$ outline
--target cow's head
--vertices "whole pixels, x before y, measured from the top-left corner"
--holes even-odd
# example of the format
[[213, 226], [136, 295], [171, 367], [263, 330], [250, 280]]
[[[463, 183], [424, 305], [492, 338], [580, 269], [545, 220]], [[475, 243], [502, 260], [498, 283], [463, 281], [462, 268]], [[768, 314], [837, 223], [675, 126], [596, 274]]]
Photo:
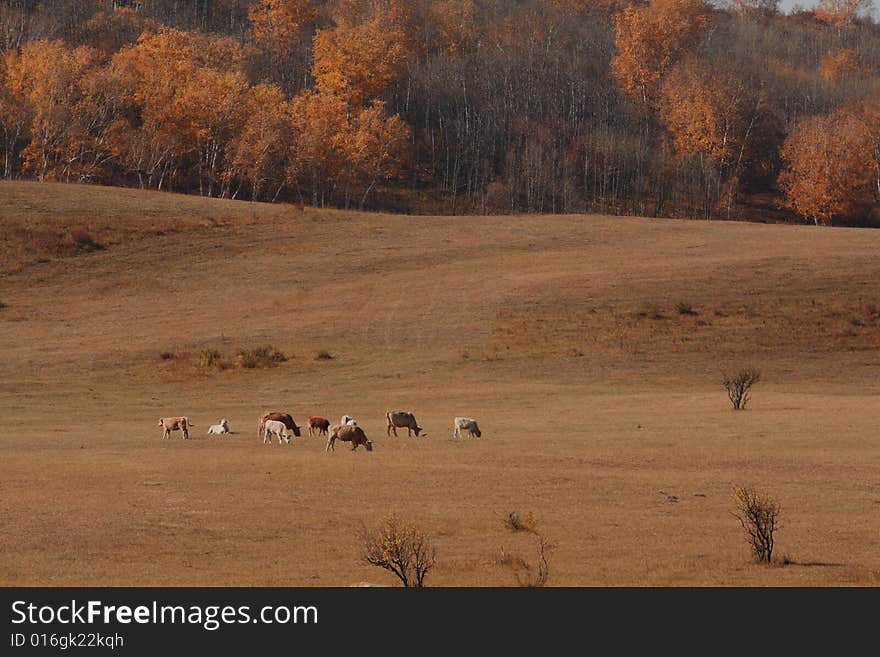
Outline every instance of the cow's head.
[[158, 422], [158, 426], [160, 427], [164, 427], [164, 419], [160, 418]]
[[300, 427], [295, 424], [294, 425], [292, 429], [292, 430], [295, 437], [299, 437], [301, 436], [301, 432]]
[[480, 429], [475, 427], [473, 431], [474, 435], [479, 438], [480, 436], [481, 438], [481, 433]]
[[364, 444], [366, 449], [369, 453], [373, 451], [373, 444], [371, 440], [367, 440]]
[[422, 427], [418, 426], [416, 426], [414, 430], [415, 435], [418, 437], [424, 430]]

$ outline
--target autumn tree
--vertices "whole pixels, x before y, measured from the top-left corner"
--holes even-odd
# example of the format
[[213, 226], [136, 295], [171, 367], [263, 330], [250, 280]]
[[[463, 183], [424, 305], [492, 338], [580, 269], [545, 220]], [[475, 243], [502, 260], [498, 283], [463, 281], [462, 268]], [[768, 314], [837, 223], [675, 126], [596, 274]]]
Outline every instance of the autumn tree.
[[845, 107], [830, 114], [804, 118], [799, 121], [786, 140], [780, 152], [787, 166], [780, 176], [779, 183], [788, 205], [799, 214], [819, 224], [832, 224], [836, 217], [852, 216], [863, 210], [871, 201], [879, 198], [877, 136], [880, 132], [880, 111], [875, 119], [868, 104], [858, 107]]
[[131, 109], [131, 119], [127, 124], [114, 126], [113, 134], [120, 160], [130, 172], [136, 175], [141, 185], [162, 189], [171, 178], [192, 175], [201, 193], [208, 195], [225, 194], [226, 188], [216, 188], [223, 177], [226, 149], [235, 133], [246, 84], [241, 69], [243, 55], [238, 44], [232, 39], [162, 27], [159, 31], [144, 33], [134, 45], [123, 49], [113, 57], [112, 69], [120, 87], [126, 90], [126, 101]]
[[403, 74], [410, 51], [404, 25], [399, 17], [393, 13], [379, 12], [371, 15], [367, 22], [350, 24], [346, 21], [334, 28], [317, 31], [313, 41], [313, 72], [318, 92], [338, 95], [354, 106], [360, 106], [383, 93], [391, 82]]
[[292, 149], [286, 171], [287, 181], [298, 189], [301, 196], [304, 189], [310, 196], [312, 205], [323, 206], [331, 201], [346, 167], [345, 145], [350, 109], [344, 98], [334, 94], [325, 94], [306, 91], [293, 99], [291, 106]]
[[450, 57], [456, 57], [473, 45], [478, 35], [478, 8], [473, 0], [438, 0], [429, 4], [429, 17], [434, 27], [435, 33], [435, 39], [441, 51]]
[[31, 172], [40, 180], [69, 177], [73, 166], [78, 162], [77, 151], [85, 146], [84, 140], [89, 137], [81, 128], [90, 120], [84, 115], [82, 82], [99, 66], [100, 58], [96, 50], [86, 47], [70, 49], [62, 41], [42, 41], [27, 42], [22, 48], [19, 56], [6, 62], [7, 87], [26, 102], [28, 108], [30, 141], [21, 153], [23, 169]]
[[387, 180], [401, 174], [403, 167], [407, 162], [407, 153], [409, 148], [410, 130], [398, 115], [389, 115], [385, 103], [375, 99], [370, 106], [359, 111], [354, 120], [345, 144], [346, 156], [356, 181], [364, 188], [359, 205], [362, 209], [368, 196], [380, 180]]
[[383, 102], [375, 100], [366, 108], [351, 107], [342, 97], [334, 94], [307, 92], [293, 100], [291, 111], [293, 130], [292, 140], [293, 144], [287, 171], [288, 180], [299, 188], [310, 191], [313, 205], [323, 205], [339, 198], [347, 208], [356, 189], [360, 189], [360, 206], [364, 204], [368, 196], [378, 182], [399, 175], [407, 161], [409, 129], [398, 115], [390, 115]]
[[276, 82], [285, 90], [292, 93], [304, 85], [308, 47], [307, 28], [316, 20], [317, 12], [310, 0], [255, 0], [248, 9], [248, 18], [251, 24], [249, 36], [265, 61], [269, 80]]
[[831, 82], [850, 78], [859, 77], [863, 72], [858, 50], [850, 48], [844, 48], [840, 49], [832, 50], [823, 55], [820, 61], [820, 75], [823, 80]]
[[831, 25], [841, 28], [851, 25], [857, 17], [870, 11], [872, 4], [871, 0], [819, 0], [815, 9], [815, 14], [818, 19]]
[[[274, 85], [260, 84], [248, 89], [243, 105], [243, 120], [239, 131], [231, 143], [229, 155], [230, 163], [226, 176], [228, 180], [235, 180], [250, 187], [252, 200], [262, 200], [266, 191], [270, 200], [275, 200], [282, 190], [285, 180], [285, 168], [291, 147], [292, 127], [290, 106], [282, 91]], [[237, 188], [231, 194], [233, 198], [238, 196]]]
[[19, 68], [19, 56], [16, 51], [12, 50], [0, 54], [0, 130], [2, 134], [3, 172], [3, 178], [11, 178], [16, 167], [19, 151], [28, 135], [28, 129], [31, 120], [30, 109], [25, 93], [24, 80], [14, 72]]
[[699, 42], [702, 33], [710, 22], [708, 6], [701, 0], [651, 0], [647, 5], [633, 4], [614, 16], [616, 52], [611, 64], [613, 76], [625, 93], [639, 104], [649, 108], [655, 107], [661, 80], [670, 67]]
[[751, 136], [762, 109], [761, 97], [746, 82], [728, 71], [716, 69], [697, 59], [688, 59], [672, 68], [661, 87], [658, 116], [671, 135], [676, 151], [680, 156], [698, 156], [704, 166], [711, 166], [713, 175], [706, 181], [704, 213], [709, 218], [715, 201], [722, 195], [721, 186], [727, 184], [727, 213], [729, 218], [740, 171], [750, 145]]

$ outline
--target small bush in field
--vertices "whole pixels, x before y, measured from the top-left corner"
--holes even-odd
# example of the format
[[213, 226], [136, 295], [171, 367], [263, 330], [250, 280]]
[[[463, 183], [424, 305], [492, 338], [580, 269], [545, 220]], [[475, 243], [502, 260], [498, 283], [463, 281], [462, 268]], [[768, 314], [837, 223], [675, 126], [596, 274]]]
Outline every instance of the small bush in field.
[[724, 373], [722, 383], [735, 410], [744, 410], [750, 398], [750, 394], [751, 388], [761, 380], [761, 371], [753, 368], [746, 368], [734, 374], [730, 374]]
[[176, 357], [174, 353], [169, 351], [165, 351], [165, 352], [160, 353], [160, 358], [165, 361], [172, 360]]
[[283, 353], [270, 346], [264, 346], [250, 350], [241, 350], [238, 354], [238, 360], [241, 367], [248, 369], [253, 369], [273, 367], [279, 363], [288, 361], [287, 356]]
[[746, 486], [739, 486], [734, 491], [734, 510], [733, 514], [740, 522], [747, 535], [747, 539], [751, 547], [755, 560], [759, 562], [771, 563], [775, 539], [775, 533], [779, 526], [779, 518], [781, 510], [780, 504], [768, 494]]
[[422, 588], [428, 572], [434, 567], [436, 559], [436, 551], [429, 536], [415, 525], [403, 522], [393, 515], [384, 519], [382, 526], [373, 531], [363, 527], [359, 536], [362, 547], [362, 558], [366, 563], [392, 572], [401, 582], [404, 587]]
[[316, 355], [315, 359], [321, 361], [326, 361], [333, 360], [334, 356], [330, 352], [326, 350], [320, 350]]

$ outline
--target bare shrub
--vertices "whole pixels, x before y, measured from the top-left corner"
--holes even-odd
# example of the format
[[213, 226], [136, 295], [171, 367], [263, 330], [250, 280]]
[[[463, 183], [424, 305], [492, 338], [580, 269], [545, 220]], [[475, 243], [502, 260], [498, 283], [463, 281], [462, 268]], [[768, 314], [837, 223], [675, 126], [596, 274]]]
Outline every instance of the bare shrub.
[[739, 486], [734, 491], [734, 510], [733, 514], [740, 522], [745, 531], [756, 561], [761, 562], [771, 563], [776, 530], [779, 528], [780, 504], [768, 494], [746, 486]]
[[326, 350], [320, 350], [316, 355], [315, 360], [324, 361], [333, 360], [334, 356], [330, 352]]
[[748, 368], [739, 371], [735, 374], [724, 373], [722, 383], [735, 410], [744, 410], [750, 398], [750, 394], [751, 388], [761, 380], [761, 372], [753, 368]]
[[160, 358], [165, 361], [172, 360], [176, 357], [175, 356], [174, 352], [166, 351], [160, 353]]
[[264, 346], [250, 350], [242, 350], [238, 352], [238, 361], [241, 367], [248, 369], [264, 368], [273, 367], [279, 363], [288, 361], [287, 356], [283, 353], [270, 346]]
[[436, 562], [436, 551], [429, 536], [415, 525], [403, 522], [392, 515], [385, 518], [380, 528], [372, 531], [363, 526], [359, 536], [362, 546], [362, 558], [366, 563], [392, 572], [401, 582], [404, 587], [424, 588], [425, 578]]
[[508, 553], [502, 545], [501, 550], [501, 556], [498, 563], [511, 569], [519, 586], [526, 587], [542, 587], [546, 585], [549, 578], [549, 568], [548, 555], [555, 547], [547, 538], [537, 531], [537, 522], [530, 513], [520, 516], [516, 511], [506, 513], [503, 524], [506, 528], [513, 532], [523, 532], [533, 535], [536, 541], [537, 556], [533, 562], [528, 561], [520, 555]]
[[545, 537], [533, 531], [536, 540], [537, 554], [533, 563], [529, 562], [520, 555], [508, 553], [502, 545], [501, 550], [501, 556], [498, 563], [511, 569], [519, 587], [545, 587], [548, 581], [550, 572], [548, 556], [554, 547]]

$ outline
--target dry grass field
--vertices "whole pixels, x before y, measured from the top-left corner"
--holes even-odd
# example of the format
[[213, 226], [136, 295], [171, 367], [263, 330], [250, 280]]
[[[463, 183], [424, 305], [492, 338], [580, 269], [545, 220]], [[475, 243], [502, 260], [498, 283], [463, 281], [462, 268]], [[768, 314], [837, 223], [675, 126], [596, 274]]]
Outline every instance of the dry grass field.
[[[516, 585], [512, 572], [500, 562], [501, 548], [533, 560], [532, 542], [502, 525], [506, 512], [531, 513], [556, 547], [550, 558], [550, 585], [880, 585], [880, 231], [592, 216], [410, 217], [249, 204], [128, 190], [29, 183], [1, 183], [0, 199], [0, 585], [305, 585], [394, 584], [393, 577], [358, 561], [357, 530], [393, 512], [432, 533], [439, 558], [428, 585]], [[324, 452], [324, 440], [305, 435], [290, 446], [264, 446], [257, 437], [257, 417], [268, 409], [289, 410], [302, 425], [308, 415], [354, 415], [375, 443], [375, 450]], [[732, 510], [731, 490], [742, 482], [770, 490], [784, 506], [776, 553], [788, 565], [755, 566]], [[747, 412], [733, 412], [720, 385], [722, 369], [757, 366], [764, 374]], [[415, 411], [427, 438], [385, 437], [384, 412], [395, 407]], [[267, 370], [235, 367], [235, 353], [264, 345], [284, 351], [289, 360]], [[185, 414], [195, 423], [192, 440], [161, 440], [158, 417]], [[479, 418], [484, 438], [455, 441], [450, 437], [455, 414]], [[85, 231], [106, 249], [71, 246], [70, 229]], [[231, 367], [201, 367], [202, 351], [218, 350]], [[209, 438], [204, 431], [225, 416], [235, 435]], [[680, 302], [697, 314], [679, 314]]]

